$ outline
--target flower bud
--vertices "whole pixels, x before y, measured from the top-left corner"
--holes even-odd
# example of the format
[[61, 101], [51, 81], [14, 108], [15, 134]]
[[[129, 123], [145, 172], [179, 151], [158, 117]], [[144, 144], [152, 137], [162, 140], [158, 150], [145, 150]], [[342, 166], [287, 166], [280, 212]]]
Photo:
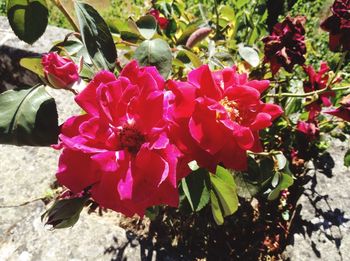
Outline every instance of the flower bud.
[[79, 80], [78, 67], [74, 62], [69, 59], [59, 56], [56, 52], [52, 52], [47, 54], [44, 54], [41, 61], [43, 66], [44, 70], [45, 77], [48, 82], [53, 88], [62, 89], [66, 89], [70, 88], [73, 83]]
[[81, 212], [84, 206], [88, 199], [87, 195], [82, 197], [70, 198], [58, 200], [41, 216], [42, 222], [45, 218], [45, 225], [49, 225], [52, 226], [52, 229], [65, 228], [72, 227], [78, 220]]
[[153, 16], [157, 21], [157, 22], [162, 30], [165, 30], [167, 27], [169, 23], [169, 20], [167, 18], [160, 16], [160, 12], [158, 10], [154, 9], [153, 9], [149, 11], [149, 14]]
[[191, 34], [186, 43], [186, 47], [191, 48], [195, 46], [196, 44], [200, 42], [208, 36], [211, 32], [212, 31], [211, 28], [207, 27], [205, 27], [203, 28], [197, 29], [196, 31]]

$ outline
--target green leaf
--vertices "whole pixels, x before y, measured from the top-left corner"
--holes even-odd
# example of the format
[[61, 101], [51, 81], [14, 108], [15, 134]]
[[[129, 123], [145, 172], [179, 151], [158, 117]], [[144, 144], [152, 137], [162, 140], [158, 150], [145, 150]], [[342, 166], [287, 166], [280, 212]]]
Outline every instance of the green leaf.
[[349, 167], [350, 165], [350, 149], [345, 153], [344, 158], [344, 166]]
[[192, 63], [194, 67], [198, 67], [202, 65], [202, 63], [198, 56], [192, 52], [184, 49], [185, 50], [180, 50], [177, 55], [176, 58], [180, 60], [181, 62], [186, 63]]
[[271, 182], [272, 187], [276, 188], [279, 183], [278, 184], [280, 177], [280, 175], [277, 171], [273, 177], [272, 181]]
[[176, 43], [176, 45], [182, 45], [186, 44], [186, 43], [188, 39], [191, 35], [191, 34], [197, 30], [202, 23], [202, 21], [197, 21], [193, 23], [190, 23], [192, 24], [186, 26], [186, 28], [183, 32], [182, 34], [178, 39]]
[[222, 224], [221, 220], [218, 214], [214, 213], [214, 209], [217, 213], [217, 205], [219, 205], [221, 212], [222, 216], [225, 217], [231, 215], [237, 211], [238, 207], [238, 199], [235, 182], [233, 177], [229, 171], [218, 165], [215, 175], [210, 173], [210, 179], [212, 190], [211, 189], [212, 211], [215, 219], [218, 225]]
[[246, 46], [245, 46], [242, 44], [238, 44], [238, 51], [241, 57], [246, 61], [253, 67], [255, 67], [259, 65], [260, 61], [259, 56], [256, 50], [250, 47]]
[[236, 0], [235, 7], [239, 10], [241, 7], [250, 2], [250, 0]]
[[166, 28], [165, 33], [168, 37], [169, 38], [176, 33], [178, 26], [175, 20], [176, 19], [170, 19]]
[[41, 58], [22, 58], [20, 61], [20, 65], [25, 68], [33, 72], [39, 76], [39, 77], [43, 78], [45, 77], [43, 67], [41, 62]]
[[132, 32], [126, 31], [121, 31], [120, 35], [121, 39], [129, 42], [136, 43], [140, 38], [139, 34], [136, 34]]
[[208, 181], [208, 173], [206, 170], [202, 169], [197, 169], [199, 170], [194, 171], [189, 175], [186, 178], [182, 179], [182, 188], [187, 199], [191, 207], [192, 211], [198, 212], [199, 211], [208, 204], [210, 195], [209, 194], [209, 190], [207, 185]]
[[260, 182], [263, 183], [267, 180], [274, 176], [274, 162], [271, 158], [267, 157], [265, 158], [263, 158], [260, 162], [260, 170], [261, 178]]
[[50, 52], [57, 52], [61, 55], [66, 56], [74, 56], [73, 59], [76, 58], [76, 60], [79, 60], [81, 56], [82, 57], [83, 57], [85, 62], [87, 62], [92, 63], [89, 55], [83, 43], [79, 40], [75, 39], [70, 39], [72, 40], [66, 40], [55, 43], [55, 45], [51, 48]]
[[140, 65], [145, 66], [156, 66], [160, 74], [166, 79], [169, 75], [172, 69], [172, 54], [169, 46], [167, 42], [161, 39], [156, 39], [152, 40], [146, 40], [135, 50], [134, 58], [138, 61]]
[[117, 59], [117, 55], [116, 48], [112, 36], [106, 23], [103, 19], [93, 7], [85, 3], [82, 3], [75, 1], [75, 8], [79, 23], [80, 28], [80, 32], [85, 46], [94, 64], [100, 69], [108, 69], [112, 71], [115, 65], [115, 60]]
[[302, 102], [301, 99], [296, 98], [292, 97], [292, 98], [287, 99], [286, 107], [285, 111], [286, 115], [289, 115], [298, 111], [301, 110], [302, 106]]
[[216, 172], [216, 176], [214, 176], [221, 179], [221, 180], [225, 182], [231, 186], [236, 187], [233, 176], [228, 170], [223, 167], [219, 166], [217, 166]]
[[53, 98], [46, 92], [44, 86], [34, 87], [29, 89], [16, 91], [17, 90], [10, 90], [0, 94], [0, 143], [16, 145], [47, 146], [57, 143], [58, 135], [59, 131], [56, 104]]
[[222, 212], [222, 211], [219, 204], [219, 200], [214, 191], [210, 191], [210, 195], [211, 205], [212, 212], [214, 219], [217, 224], [218, 225], [222, 225], [224, 222], [224, 218]]
[[274, 155], [274, 156], [277, 161], [278, 165], [278, 169], [280, 170], [284, 169], [287, 163], [287, 160], [285, 156], [284, 156], [282, 152], [281, 152], [278, 154]]
[[188, 165], [191, 170], [194, 171], [198, 170], [200, 167], [198, 165], [197, 161], [194, 160], [190, 162], [189, 161]]
[[34, 42], [40, 38], [45, 31], [48, 23], [48, 12], [47, 5], [45, 0], [8, 0], [7, 9], [7, 16], [11, 27], [14, 32], [18, 37], [20, 39], [30, 44], [34, 43]]
[[145, 216], [149, 218], [152, 221], [154, 221], [159, 214], [159, 206], [153, 206], [148, 208], [147, 208], [145, 212]]
[[246, 177], [247, 173], [241, 173], [237, 172], [239, 173], [235, 173], [234, 177], [236, 185], [237, 185], [237, 192], [238, 196], [249, 200], [254, 196], [260, 191], [260, 185], [256, 182], [253, 183], [253, 182], [249, 180], [250, 179]]
[[229, 6], [225, 5], [226, 6], [221, 6], [219, 11], [220, 13], [220, 17], [230, 22], [234, 22], [235, 20], [235, 12], [233, 8]]
[[288, 221], [290, 218], [289, 210], [284, 210], [286, 211], [282, 212], [282, 214], [281, 214], [283, 219], [286, 221]]
[[153, 16], [149, 15], [144, 15], [146, 16], [142, 16], [136, 23], [138, 30], [143, 37], [148, 40], [152, 38], [156, 32], [157, 28], [157, 22], [155, 18]]
[[277, 199], [281, 191], [287, 188], [293, 184], [294, 182], [293, 178], [291, 175], [284, 173], [279, 173], [280, 177], [278, 186], [274, 189], [272, 190], [268, 196], [268, 200], [273, 200]]

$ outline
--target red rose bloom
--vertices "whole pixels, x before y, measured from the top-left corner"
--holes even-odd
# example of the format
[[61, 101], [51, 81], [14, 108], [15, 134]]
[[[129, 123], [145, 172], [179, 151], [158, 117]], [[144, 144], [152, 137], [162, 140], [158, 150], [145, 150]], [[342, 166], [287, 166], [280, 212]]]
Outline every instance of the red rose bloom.
[[170, 143], [167, 133], [169, 123], [166, 118], [168, 107], [167, 92], [164, 91], [164, 80], [154, 67], [139, 68], [135, 60], [126, 66], [117, 79], [112, 73], [105, 71], [99, 72], [83, 91], [76, 97], [76, 101], [87, 114], [72, 117], [64, 123], [59, 137], [61, 142], [57, 147], [64, 148], [59, 160], [59, 169], [57, 175], [57, 180], [75, 193], [89, 187], [92, 198], [103, 207], [109, 208], [131, 216], [136, 213], [142, 216], [146, 208], [154, 205], [165, 204], [176, 207], [179, 201], [177, 186], [178, 178], [176, 172], [178, 158], [180, 154], [176, 147]]
[[282, 66], [286, 71], [291, 72], [295, 64], [303, 65], [305, 61], [304, 55], [306, 54], [305, 36], [304, 38], [305, 31], [303, 26], [305, 22], [305, 17], [300, 16], [293, 18], [288, 16], [284, 21], [275, 25], [272, 32], [270, 36], [264, 38], [263, 41], [265, 44], [264, 50], [265, 54], [264, 62], [269, 62], [271, 65], [271, 71], [275, 75]]
[[248, 80], [247, 74], [238, 74], [235, 68], [227, 68], [220, 71], [211, 72], [208, 66], [205, 65], [189, 73], [187, 82], [181, 82], [169, 81], [169, 88], [174, 94], [171, 112], [174, 122], [171, 131], [171, 136], [181, 151], [191, 160], [196, 160], [199, 166], [207, 168], [213, 172], [218, 164], [222, 164], [227, 168], [244, 171], [247, 167], [247, 160], [246, 151], [249, 150], [257, 152], [262, 150], [259, 138], [259, 130], [270, 126], [273, 120], [282, 113], [282, 109], [276, 105], [263, 103], [260, 99], [260, 95], [269, 85], [269, 81]]
[[342, 51], [346, 51], [350, 50], [350, 11], [349, 13], [350, 7], [350, 0], [336, 0], [332, 6], [331, 10], [333, 14], [329, 17], [321, 24], [321, 28], [329, 33], [329, 46], [331, 51], [339, 51], [342, 47]]
[[153, 16], [157, 21], [161, 29], [164, 30], [167, 28], [169, 21], [167, 18], [163, 17], [160, 16], [160, 12], [157, 10], [155, 9], [153, 9], [149, 11], [149, 14]]
[[41, 60], [43, 67], [46, 80], [47, 80], [52, 87], [60, 89], [69, 88], [71, 84], [75, 82], [79, 79], [78, 66], [74, 62], [69, 59], [60, 56], [54, 52], [43, 55]]
[[350, 95], [346, 95], [340, 102], [340, 104], [341, 106], [336, 109], [325, 111], [325, 113], [338, 117], [346, 121], [350, 122]]
[[[305, 81], [303, 86], [304, 88], [304, 92], [307, 93], [327, 88], [329, 77], [328, 73], [330, 70], [326, 62], [321, 62], [320, 69], [317, 73], [312, 66], [304, 67], [305, 72], [307, 73], [309, 77], [308, 81]], [[330, 96], [331, 97], [335, 96], [335, 92], [330, 90], [320, 94], [318, 99], [312, 102], [305, 107], [309, 112], [309, 119], [312, 120], [320, 113], [322, 105], [323, 106], [327, 107], [331, 106]]]

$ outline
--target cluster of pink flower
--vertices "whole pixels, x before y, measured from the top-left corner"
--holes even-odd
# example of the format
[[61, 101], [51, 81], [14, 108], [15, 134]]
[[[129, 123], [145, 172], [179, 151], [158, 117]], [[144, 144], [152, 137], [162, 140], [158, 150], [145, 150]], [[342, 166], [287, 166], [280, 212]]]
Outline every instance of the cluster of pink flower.
[[[249, 80], [247, 74], [239, 74], [234, 67], [212, 72], [206, 64], [190, 72], [187, 81], [164, 80], [155, 67], [139, 67], [135, 60], [126, 65], [118, 77], [108, 71], [101, 71], [94, 77], [83, 91], [76, 96], [76, 102], [86, 113], [82, 115], [71, 117], [61, 126], [60, 143], [54, 147], [63, 150], [59, 160], [58, 181], [75, 193], [88, 190], [94, 200], [102, 206], [118, 211], [130, 216], [136, 213], [142, 216], [146, 208], [155, 205], [165, 204], [176, 207], [179, 199], [177, 185], [179, 180], [190, 173], [188, 163], [195, 160], [200, 167], [215, 171], [217, 164], [235, 170], [247, 170], [247, 151], [260, 152], [262, 148], [259, 137], [259, 131], [269, 126], [283, 112], [279, 106], [262, 102], [261, 95], [269, 86], [269, 80]], [[304, 133], [312, 140], [318, 135], [317, 117], [323, 106], [331, 106], [330, 98], [334, 93], [329, 87], [328, 65], [322, 62], [318, 73], [310, 66], [305, 66], [304, 17], [293, 18], [287, 17], [284, 22], [276, 24], [271, 35], [263, 40], [265, 44], [265, 61], [270, 62], [273, 75], [282, 67], [291, 72], [295, 64], [302, 65], [309, 78], [304, 84], [305, 93], [328, 89], [305, 107], [309, 112], [309, 120], [298, 123], [297, 130]], [[54, 53], [49, 53], [43, 57], [42, 62], [47, 82], [57, 88], [66, 88], [79, 78], [77, 67], [73, 62]], [[347, 50], [346, 40], [349, 20], [347, 9], [350, 1], [335, 1], [333, 8], [333, 15], [322, 26], [331, 32], [331, 47], [342, 45]], [[339, 109], [327, 112], [349, 120], [349, 103], [347, 98]], [[155, 11], [150, 13], [157, 18], [162, 28], [167, 26], [167, 21]], [[328, 28], [331, 24], [341, 26], [337, 32]]]
[[[54, 147], [63, 150], [59, 160], [58, 181], [76, 194], [88, 188], [93, 199], [102, 206], [130, 215], [137, 214], [142, 215], [147, 207], [162, 204], [177, 206], [179, 200], [177, 187], [178, 181], [190, 172], [188, 165], [190, 161], [196, 160], [199, 166], [215, 171], [216, 165], [221, 164], [230, 169], [243, 170], [247, 168], [246, 150], [259, 152], [262, 148], [259, 139], [259, 130], [270, 126], [273, 120], [283, 112], [278, 105], [262, 103], [259, 96], [269, 85], [269, 81], [248, 80], [247, 74], [238, 74], [234, 67], [211, 73], [207, 65], [189, 72], [188, 81], [181, 82], [169, 80], [165, 82], [155, 67], [139, 67], [136, 61], [131, 61], [123, 70], [117, 79], [111, 72], [100, 71], [80, 94], [76, 95], [76, 102], [87, 114], [71, 117], [61, 126], [60, 143]], [[58, 63], [44, 68], [55, 68], [49, 75], [57, 73], [58, 68], [65, 67]], [[71, 76], [67, 77], [67, 83], [71, 82]], [[56, 56], [57, 63], [62, 60]], [[47, 54], [54, 57], [58, 54]]]

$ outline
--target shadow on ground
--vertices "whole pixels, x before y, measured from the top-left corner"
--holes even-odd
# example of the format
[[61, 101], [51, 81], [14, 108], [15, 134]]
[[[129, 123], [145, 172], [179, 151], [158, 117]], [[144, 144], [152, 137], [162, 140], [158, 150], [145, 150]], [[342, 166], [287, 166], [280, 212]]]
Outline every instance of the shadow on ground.
[[[118, 261], [125, 260], [193, 260], [194, 257], [199, 258], [205, 257], [209, 260], [227, 260], [219, 257], [225, 257], [230, 248], [234, 257], [228, 260], [256, 260], [264, 250], [259, 244], [252, 243], [258, 241], [263, 242], [267, 232], [265, 223], [249, 223], [251, 213], [243, 205], [234, 218], [227, 220], [232, 223], [225, 227], [214, 228], [216, 235], [202, 232], [209, 227], [194, 223], [192, 231], [183, 231], [183, 237], [190, 237], [192, 250], [186, 249], [185, 245], [174, 247], [168, 242], [164, 244], [154, 243], [153, 237], [158, 233], [160, 238], [163, 233], [171, 234], [171, 231], [164, 231], [164, 227], [155, 226], [151, 232], [153, 236], [148, 238], [141, 238], [130, 231], [127, 232], [127, 242], [120, 242], [115, 238], [113, 244], [105, 249], [105, 254], [112, 254], [112, 260]], [[335, 162], [330, 153], [326, 153], [314, 160], [315, 169], [309, 171], [304, 180], [304, 184], [299, 184], [299, 189], [296, 194], [298, 203], [296, 207], [290, 232], [286, 234], [285, 242], [281, 238], [279, 252], [283, 252], [286, 245], [296, 247], [296, 251], [303, 246], [294, 240], [295, 235], [301, 235], [313, 253], [311, 257], [323, 260], [345, 260], [341, 248], [344, 231], [350, 219], [346, 217], [344, 209], [335, 205], [333, 195], [328, 195], [323, 187], [324, 183], [330, 183], [334, 186], [335, 178], [339, 173], [334, 172]], [[129, 248], [139, 248], [139, 256], [131, 259], [125, 255]], [[305, 256], [291, 257], [287, 255], [278, 256], [284, 260], [312, 260]], [[333, 250], [328, 254], [334, 258], [329, 259], [322, 250], [325, 243]], [[196, 242], [199, 240], [211, 242], [211, 246], [204, 249], [206, 245]], [[267, 215], [262, 219], [277, 222], [268, 215], [272, 213], [259, 213]], [[281, 235], [281, 228], [273, 230]], [[187, 233], [198, 234], [197, 238]], [[217, 245], [226, 245], [225, 248]], [[198, 232], [194, 227], [199, 227]], [[271, 208], [277, 208], [276, 204]], [[273, 225], [278, 227], [277, 223]], [[217, 254], [213, 254], [216, 250]]]
[[344, 232], [350, 219], [345, 216], [345, 210], [336, 206], [337, 201], [341, 200], [333, 195], [329, 195], [325, 189], [320, 189], [320, 185], [330, 185], [325, 187], [333, 188], [339, 185], [335, 179], [335, 175], [341, 175], [345, 173], [336, 173], [340, 170], [333, 171], [336, 165], [334, 160], [330, 153], [326, 152], [314, 161], [314, 170], [309, 171], [307, 180], [301, 195], [301, 203], [297, 206], [288, 244], [295, 245], [294, 236], [296, 234], [302, 235], [305, 240], [308, 240], [315, 257], [324, 260], [329, 260], [322, 251], [323, 244], [332, 245], [334, 250], [332, 260], [345, 260], [341, 249]]

